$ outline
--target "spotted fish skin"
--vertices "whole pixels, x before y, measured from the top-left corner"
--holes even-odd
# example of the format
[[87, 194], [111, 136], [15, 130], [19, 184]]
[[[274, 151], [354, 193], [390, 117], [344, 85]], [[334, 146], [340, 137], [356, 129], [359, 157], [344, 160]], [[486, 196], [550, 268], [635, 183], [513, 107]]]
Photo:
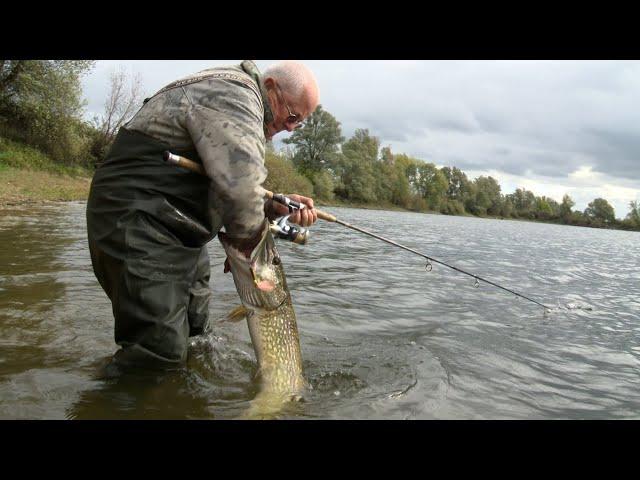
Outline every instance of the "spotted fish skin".
[[258, 365], [258, 373], [260, 384], [260, 394], [252, 401], [251, 414], [259, 417], [264, 414], [277, 412], [291, 400], [299, 400], [308, 386], [303, 376], [302, 359], [297, 322], [281, 259], [279, 255], [272, 235], [265, 220], [262, 241], [253, 249], [250, 259], [234, 248], [229, 238], [224, 232], [220, 232], [218, 237], [225, 250], [236, 288], [242, 303]]

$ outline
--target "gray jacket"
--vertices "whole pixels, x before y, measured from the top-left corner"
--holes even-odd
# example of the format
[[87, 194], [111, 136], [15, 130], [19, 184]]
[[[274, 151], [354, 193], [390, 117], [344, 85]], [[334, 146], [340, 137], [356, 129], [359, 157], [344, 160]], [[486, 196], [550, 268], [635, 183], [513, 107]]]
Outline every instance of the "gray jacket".
[[211, 187], [219, 205], [225, 205], [217, 211], [222, 217], [226, 231], [233, 238], [247, 238], [253, 236], [260, 228], [264, 219], [264, 190], [262, 185], [267, 176], [264, 160], [266, 139], [265, 134], [265, 123], [271, 121], [272, 117], [265, 90], [257, 68], [252, 61], [244, 61], [241, 65], [212, 68], [181, 79], [165, 87], [151, 97], [126, 125], [126, 129], [140, 132], [180, 150], [196, 149], [211, 182]]

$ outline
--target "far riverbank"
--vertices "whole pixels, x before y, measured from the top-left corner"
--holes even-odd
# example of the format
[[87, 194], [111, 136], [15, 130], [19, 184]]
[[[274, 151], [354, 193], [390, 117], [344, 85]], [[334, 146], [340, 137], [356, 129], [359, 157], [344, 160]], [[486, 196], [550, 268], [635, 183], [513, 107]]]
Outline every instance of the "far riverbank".
[[[0, 137], [0, 207], [37, 204], [52, 202], [77, 201], [87, 200], [93, 174], [92, 170], [76, 166], [74, 167], [61, 165], [54, 162], [40, 151], [22, 144]], [[403, 212], [411, 211], [390, 203], [352, 203], [336, 199], [331, 201], [315, 201], [320, 208], [342, 207], [369, 210], [379, 210]], [[558, 220], [542, 220], [522, 218], [510, 218], [486, 216], [481, 218], [515, 220], [538, 223], [565, 224]], [[439, 211], [424, 210], [416, 213], [442, 215]], [[598, 227], [600, 228], [621, 229], [614, 226]], [[580, 225], [573, 225], [593, 228], [596, 226]], [[466, 214], [461, 216], [475, 217], [474, 215]]]

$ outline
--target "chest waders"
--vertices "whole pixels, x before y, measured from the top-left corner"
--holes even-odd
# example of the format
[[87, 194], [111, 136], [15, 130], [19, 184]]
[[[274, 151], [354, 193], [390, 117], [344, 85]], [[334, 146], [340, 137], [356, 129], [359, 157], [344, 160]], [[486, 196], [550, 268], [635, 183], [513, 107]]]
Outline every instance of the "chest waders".
[[[208, 324], [209, 283], [210, 269], [206, 244], [217, 234], [222, 224], [221, 218], [211, 207], [210, 182], [208, 178], [165, 164], [162, 153], [171, 146], [140, 133], [121, 128], [109, 154], [94, 176], [87, 205], [87, 226], [90, 254], [95, 275], [111, 301], [115, 324], [115, 341], [121, 348], [114, 357], [116, 363], [168, 367], [180, 365], [186, 360], [188, 337], [202, 333]], [[201, 163], [197, 153], [192, 149], [182, 153]]]

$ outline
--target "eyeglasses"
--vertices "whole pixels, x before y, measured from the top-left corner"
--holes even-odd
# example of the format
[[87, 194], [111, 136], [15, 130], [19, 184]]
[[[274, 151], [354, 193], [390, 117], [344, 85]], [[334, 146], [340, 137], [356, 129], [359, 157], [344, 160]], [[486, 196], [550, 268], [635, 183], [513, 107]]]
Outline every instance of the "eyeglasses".
[[295, 125], [295, 128], [298, 128], [302, 126], [302, 120], [299, 120], [297, 115], [291, 112], [291, 110], [285, 100], [281, 89], [279, 85], [276, 83], [280, 96], [287, 110], [289, 115], [286, 120], [286, 124], [287, 123]]

